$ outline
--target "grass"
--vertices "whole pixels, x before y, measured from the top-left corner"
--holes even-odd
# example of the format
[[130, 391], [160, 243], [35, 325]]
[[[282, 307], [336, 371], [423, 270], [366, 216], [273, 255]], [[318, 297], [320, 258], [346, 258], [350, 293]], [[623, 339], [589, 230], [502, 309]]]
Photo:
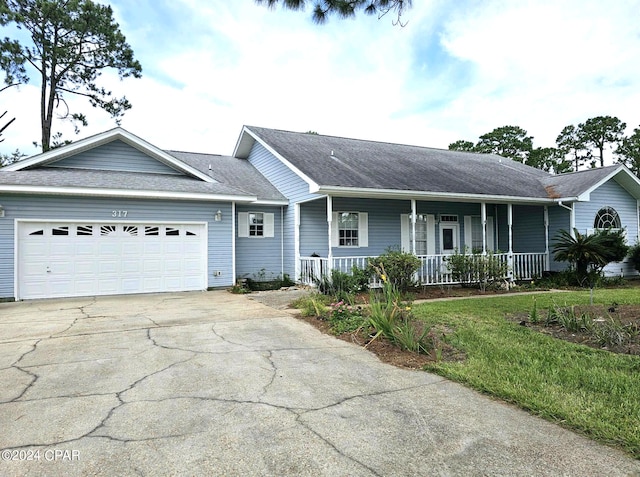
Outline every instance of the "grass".
[[[430, 303], [414, 306], [414, 315], [431, 325], [443, 324], [456, 330], [446, 341], [464, 351], [468, 358], [463, 362], [438, 362], [428, 365], [428, 370], [515, 404], [537, 415], [583, 433], [599, 441], [619, 446], [640, 460], [640, 356], [619, 355], [555, 339], [505, 319], [505, 315], [519, 312], [530, 313], [535, 299], [530, 295], [524, 295]], [[594, 293], [594, 303], [609, 304], [614, 301], [620, 304], [640, 304], [640, 289], [635, 287], [630, 289], [600, 290]], [[542, 309], [554, 304], [585, 305], [589, 303], [589, 292], [578, 292], [536, 295], [537, 309]]]

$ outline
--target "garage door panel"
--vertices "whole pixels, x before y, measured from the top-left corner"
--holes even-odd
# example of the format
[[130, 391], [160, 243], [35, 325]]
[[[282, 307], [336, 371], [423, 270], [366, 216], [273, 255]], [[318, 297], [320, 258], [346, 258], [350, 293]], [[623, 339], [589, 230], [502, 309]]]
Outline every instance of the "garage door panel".
[[22, 222], [18, 221], [18, 272], [19, 298], [34, 298], [131, 293], [205, 289], [207, 260], [206, 231], [204, 224], [181, 224], [161, 225], [128, 223], [114, 224], [59, 222]]

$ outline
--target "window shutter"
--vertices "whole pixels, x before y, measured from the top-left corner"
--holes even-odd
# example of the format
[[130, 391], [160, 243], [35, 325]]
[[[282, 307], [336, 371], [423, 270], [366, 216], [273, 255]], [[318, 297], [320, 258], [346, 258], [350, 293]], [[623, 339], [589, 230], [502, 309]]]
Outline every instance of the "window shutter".
[[358, 222], [359, 226], [358, 235], [359, 233], [358, 240], [358, 247], [368, 247], [368, 213], [360, 212], [359, 215], [359, 220]]
[[247, 212], [238, 212], [238, 237], [248, 237], [249, 235], [248, 224], [249, 220]]
[[410, 229], [411, 225], [408, 214], [401, 214], [400, 218], [401, 226], [401, 250], [407, 253], [411, 252]]
[[427, 218], [427, 255], [433, 255], [436, 253], [435, 242], [435, 235], [436, 237], [435, 228], [435, 216], [432, 214], [430, 214], [426, 216]]
[[472, 252], [473, 244], [473, 237], [472, 216], [464, 216], [464, 247], [463, 249], [466, 253], [467, 249], [470, 254]]
[[264, 226], [264, 237], [274, 237], [274, 214], [272, 213], [265, 213], [263, 214]]
[[339, 242], [338, 219], [338, 212], [333, 212], [332, 214], [331, 231], [331, 246], [333, 247], [337, 247], [339, 246]]

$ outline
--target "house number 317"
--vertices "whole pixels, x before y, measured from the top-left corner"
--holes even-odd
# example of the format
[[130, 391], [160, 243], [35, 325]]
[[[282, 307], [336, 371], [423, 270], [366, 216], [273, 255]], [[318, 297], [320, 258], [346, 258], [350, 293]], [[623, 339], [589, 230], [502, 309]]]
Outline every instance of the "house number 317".
[[122, 218], [127, 217], [128, 211], [124, 210], [113, 210], [111, 214], [113, 216], [111, 217], [115, 217]]

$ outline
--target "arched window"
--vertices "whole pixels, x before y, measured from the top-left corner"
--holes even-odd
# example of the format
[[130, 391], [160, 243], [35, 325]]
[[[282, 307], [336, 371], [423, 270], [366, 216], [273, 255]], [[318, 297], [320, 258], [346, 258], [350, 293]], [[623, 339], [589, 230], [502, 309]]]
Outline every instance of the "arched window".
[[607, 229], [611, 228], [616, 229], [621, 229], [621, 222], [618, 214], [614, 208], [610, 207], [602, 207], [597, 213], [594, 222], [594, 229]]

